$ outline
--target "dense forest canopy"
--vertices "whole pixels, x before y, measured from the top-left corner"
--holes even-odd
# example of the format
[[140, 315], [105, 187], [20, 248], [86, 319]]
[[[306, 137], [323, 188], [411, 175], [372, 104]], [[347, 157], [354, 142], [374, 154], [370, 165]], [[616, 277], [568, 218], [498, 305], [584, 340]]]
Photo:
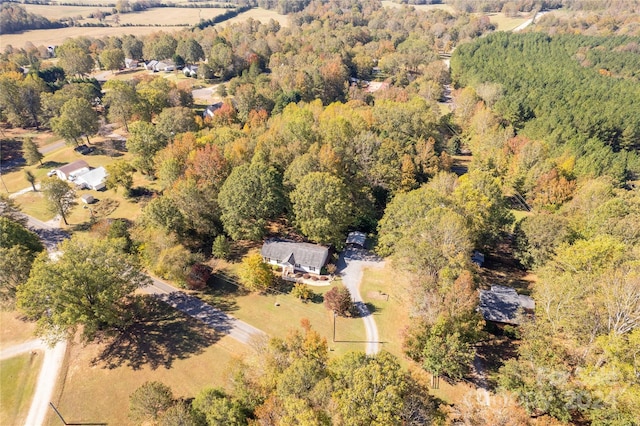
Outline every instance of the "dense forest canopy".
[[[517, 129], [519, 134], [533, 139], [544, 140], [556, 155], [566, 150], [577, 158], [576, 173], [584, 175], [614, 174], [617, 180], [635, 178], [640, 170], [636, 151], [639, 147], [640, 121], [637, 112], [637, 101], [640, 97], [637, 71], [640, 65], [636, 48], [640, 39], [633, 37], [588, 37], [579, 35], [549, 36], [540, 33], [520, 34], [497, 33], [472, 43], [461, 45], [456, 51], [451, 62], [453, 78], [457, 85], [477, 87], [481, 83], [498, 84], [503, 94], [496, 102], [493, 109]], [[634, 154], [613, 155], [623, 149]]]
[[[460, 12], [383, 7], [379, 1], [263, 1], [258, 5], [290, 14], [290, 25], [250, 20], [222, 27], [206, 26], [183, 32], [98, 38], [80, 37], [58, 45], [56, 66], [51, 66], [46, 48], [7, 49], [0, 64], [0, 115], [7, 126], [47, 128], [74, 146], [111, 126], [126, 135], [127, 156], [109, 163], [107, 186], [138, 202], [142, 213], [136, 221], [98, 222], [91, 231], [95, 237], [116, 237], [118, 243], [98, 243], [116, 258], [132, 256], [151, 272], [188, 287], [193, 264], [208, 256], [227, 257], [232, 245], [259, 244], [264, 236], [289, 237], [342, 247], [346, 231], [358, 229], [376, 237], [378, 255], [387, 256], [397, 278], [398, 303], [411, 315], [402, 346], [408, 358], [429, 372], [456, 380], [469, 377], [478, 348], [492, 338], [478, 310], [479, 288], [492, 286], [501, 274], [489, 275], [470, 261], [473, 250], [514, 252], [513, 264], [537, 275], [528, 289], [537, 302], [536, 320], [506, 331], [522, 340], [514, 344], [520, 357], [505, 361], [492, 389], [521, 404], [509, 404], [502, 417], [518, 425], [536, 422], [529, 417], [598, 424], [630, 424], [639, 417], [640, 385], [638, 381], [640, 201], [632, 181], [640, 172], [640, 124], [636, 103], [640, 98], [638, 37], [617, 35], [620, 12], [613, 6], [610, 36], [489, 33], [495, 30], [488, 17], [468, 12], [475, 10], [529, 11], [561, 5], [591, 11], [594, 1], [450, 1]], [[192, 404], [213, 425], [226, 411], [226, 424], [243, 424], [247, 419], [288, 425], [303, 413], [311, 424], [342, 423], [423, 424], [437, 417], [435, 403], [388, 353], [375, 358], [359, 354], [328, 361], [326, 342], [305, 325], [304, 330], [264, 345], [261, 360], [227, 393], [216, 388], [203, 391]], [[198, 66], [197, 79], [216, 83], [221, 102], [207, 119], [195, 112], [191, 79], [168, 79], [154, 72], [101, 84], [88, 77], [97, 67], [116, 72], [124, 59], [164, 59]], [[7, 278], [6, 299], [15, 300], [15, 280], [28, 276], [31, 262]], [[461, 417], [488, 416], [489, 409], [459, 404], [453, 409]], [[559, 33], [582, 24], [543, 20], [540, 28]], [[387, 398], [364, 398], [376, 376]], [[141, 197], [142, 189], [133, 187], [135, 173], [137, 183], [153, 182], [153, 195]], [[17, 243], [5, 249], [16, 259], [28, 249]], [[451, 76], [440, 55], [454, 49]], [[460, 166], [460, 153], [471, 154], [468, 169]], [[366, 403], [357, 406], [349, 399], [357, 390]], [[439, 102], [448, 101], [453, 77], [452, 112]], [[273, 280], [262, 280], [256, 287], [267, 291]], [[251, 257], [273, 278], [257, 253]], [[518, 221], [513, 209], [521, 193]], [[45, 260], [35, 266], [46, 273]], [[599, 32], [607, 20], [598, 17]], [[63, 196], [75, 199], [66, 187]]]

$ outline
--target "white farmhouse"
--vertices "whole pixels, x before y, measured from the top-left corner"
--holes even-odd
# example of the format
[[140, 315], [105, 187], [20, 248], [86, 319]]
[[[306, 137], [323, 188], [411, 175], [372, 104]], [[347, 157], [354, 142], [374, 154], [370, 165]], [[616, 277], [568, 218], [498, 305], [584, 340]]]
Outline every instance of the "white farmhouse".
[[321, 274], [323, 269], [326, 265], [329, 257], [329, 251], [327, 247], [322, 246], [309, 243], [299, 243], [292, 241], [280, 239], [270, 239], [265, 241], [262, 247], [261, 254], [265, 262], [283, 267], [283, 269], [291, 271], [299, 271], [317, 274]]
[[55, 170], [55, 173], [59, 179], [64, 180], [74, 180], [76, 176], [87, 172], [90, 170], [89, 166], [87, 162], [83, 160], [79, 160], [74, 162], [70, 163]]

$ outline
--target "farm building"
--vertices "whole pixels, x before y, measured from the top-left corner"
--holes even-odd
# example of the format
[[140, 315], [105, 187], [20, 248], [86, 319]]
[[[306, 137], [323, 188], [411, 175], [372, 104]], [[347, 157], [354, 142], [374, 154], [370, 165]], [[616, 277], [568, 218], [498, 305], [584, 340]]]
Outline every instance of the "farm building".
[[515, 289], [509, 287], [497, 285], [493, 285], [490, 290], [480, 290], [480, 300], [478, 308], [487, 322], [502, 324], [517, 325], [520, 323], [519, 313], [532, 313], [535, 308], [535, 301], [530, 297], [518, 294]]
[[106, 169], [103, 167], [98, 167], [82, 174], [77, 176], [75, 182], [79, 186], [86, 189], [100, 190], [106, 187], [105, 182], [107, 175]]
[[293, 271], [299, 271], [317, 274], [321, 274], [323, 269], [327, 263], [329, 256], [329, 249], [326, 247], [309, 243], [300, 243], [292, 241], [280, 239], [270, 239], [264, 242], [261, 250], [261, 254], [265, 262], [283, 267], [283, 269]]
[[59, 179], [64, 180], [73, 180], [77, 176], [84, 173], [88, 172], [90, 170], [89, 166], [85, 160], [79, 160], [74, 162], [70, 163], [55, 170], [55, 173]]

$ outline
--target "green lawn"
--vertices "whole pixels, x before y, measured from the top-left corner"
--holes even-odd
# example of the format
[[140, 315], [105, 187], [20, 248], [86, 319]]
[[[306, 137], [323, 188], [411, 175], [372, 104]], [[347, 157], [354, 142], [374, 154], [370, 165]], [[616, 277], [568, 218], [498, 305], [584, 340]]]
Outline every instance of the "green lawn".
[[496, 13], [494, 14], [489, 14], [490, 22], [496, 26], [496, 31], [510, 31], [522, 24], [530, 17], [528, 15], [524, 15], [516, 17], [508, 17], [503, 13]]
[[42, 362], [43, 354], [40, 350], [32, 353], [28, 353], [8, 359], [0, 361], [0, 424], [5, 425], [14, 425], [23, 424], [28, 412], [35, 388], [35, 386]]
[[382, 348], [395, 355], [404, 362], [404, 356], [402, 350], [402, 332], [409, 322], [407, 310], [402, 305], [398, 295], [398, 277], [388, 261], [384, 268], [368, 268], [364, 270], [360, 291], [363, 299], [373, 313], [378, 329], [380, 339], [383, 343]]
[[[333, 342], [333, 314], [324, 307], [322, 296], [334, 286], [341, 285], [339, 281], [335, 281], [331, 286], [317, 287], [311, 287], [316, 295], [313, 301], [305, 303], [284, 292], [272, 294], [265, 294], [249, 293], [218, 277], [214, 277], [211, 289], [204, 294], [199, 295], [203, 300], [264, 331], [270, 336], [279, 337], [285, 337], [291, 329], [300, 328], [301, 319], [308, 319], [313, 329], [325, 337], [334, 355], [340, 355], [350, 351], [364, 351], [366, 336], [363, 321], [359, 318], [349, 318], [337, 317], [336, 322], [336, 342]], [[225, 273], [232, 274], [237, 264], [225, 268]]]

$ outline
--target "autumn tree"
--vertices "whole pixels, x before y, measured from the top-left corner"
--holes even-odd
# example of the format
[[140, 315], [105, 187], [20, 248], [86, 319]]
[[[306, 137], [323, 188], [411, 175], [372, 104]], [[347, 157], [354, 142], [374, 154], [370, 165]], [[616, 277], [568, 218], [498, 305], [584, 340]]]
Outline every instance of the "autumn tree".
[[155, 381], [147, 381], [135, 390], [129, 397], [129, 416], [136, 421], [143, 421], [156, 420], [174, 404], [175, 400], [171, 388], [163, 383]]
[[101, 52], [99, 58], [103, 68], [109, 70], [115, 71], [120, 69], [124, 67], [125, 63], [125, 56], [121, 48], [112, 48], [110, 49], [106, 49]]
[[193, 112], [190, 108], [182, 107], [175, 107], [171, 108], [164, 108], [157, 118], [157, 126], [156, 128], [159, 135], [168, 140], [170, 140], [178, 134], [197, 130], [197, 126]]
[[132, 258], [104, 239], [84, 239], [80, 237], [75, 237], [60, 244], [61, 253], [57, 259], [51, 259], [45, 254], [39, 256], [35, 261], [28, 281], [17, 288], [17, 306], [29, 318], [37, 321], [37, 333], [52, 341], [63, 339], [81, 327], [83, 340], [92, 341], [101, 332], [123, 331], [133, 320], [133, 292], [148, 283], [148, 278], [143, 273]]
[[154, 175], [154, 165], [153, 158], [156, 153], [166, 146], [167, 140], [157, 132], [156, 127], [150, 123], [142, 121], [138, 121], [131, 124], [130, 129], [130, 135], [126, 142], [127, 149], [134, 155], [133, 165], [144, 174], [150, 175]]
[[230, 245], [228, 239], [223, 235], [218, 235], [214, 240], [212, 248], [212, 252], [213, 256], [219, 259], [227, 259], [230, 253]]
[[108, 116], [111, 122], [118, 121], [122, 123], [127, 131], [129, 131], [128, 123], [136, 110], [138, 102], [138, 96], [134, 86], [128, 82], [117, 80], [109, 80], [104, 86], [106, 92], [103, 101], [108, 110]]
[[81, 76], [90, 73], [94, 66], [94, 61], [87, 49], [86, 49], [78, 43], [73, 40], [71, 40], [58, 47], [56, 50], [56, 54], [59, 58], [59, 64], [64, 70], [67, 75], [72, 75]]
[[197, 63], [205, 58], [205, 55], [201, 45], [193, 38], [189, 37], [179, 41], [176, 50], [176, 54], [180, 56], [188, 63], [193, 64]]
[[222, 212], [221, 219], [226, 231], [234, 240], [245, 239], [259, 240], [264, 233], [267, 221], [275, 217], [282, 212], [284, 205], [282, 190], [281, 178], [275, 169], [260, 163], [255, 163], [250, 165], [242, 165], [235, 168], [221, 187], [218, 199]]
[[133, 168], [126, 160], [119, 160], [107, 165], [106, 164], [107, 175], [106, 184], [107, 188], [117, 191], [118, 187], [122, 187], [124, 192], [124, 196], [128, 198], [131, 194], [131, 189], [133, 185]]
[[346, 187], [340, 179], [328, 173], [318, 172], [313, 172], [304, 176], [290, 195], [296, 224], [305, 236], [320, 243], [341, 246], [344, 239], [344, 233], [353, 220], [353, 207]]
[[41, 185], [41, 189], [44, 195], [48, 210], [52, 213], [61, 216], [65, 224], [68, 225], [67, 219], [67, 215], [72, 208], [77, 204], [75, 198], [75, 192], [68, 182], [55, 178], [50, 178], [43, 181]]
[[17, 286], [23, 283], [28, 279], [32, 264], [35, 258], [44, 248], [37, 235], [27, 229], [21, 223], [16, 222], [5, 216], [0, 216], [0, 307], [13, 307], [15, 300]]
[[345, 286], [337, 286], [329, 290], [324, 296], [324, 304], [327, 309], [332, 311], [341, 316], [349, 316], [352, 314], [354, 306], [350, 292]]
[[240, 282], [248, 289], [252, 291], [264, 291], [270, 288], [275, 281], [275, 277], [269, 265], [264, 262], [261, 255], [257, 251], [246, 255], [242, 260], [238, 274]]
[[34, 143], [32, 138], [26, 137], [23, 142], [23, 150], [25, 159], [28, 165], [34, 165], [38, 162], [42, 166], [42, 160], [44, 156], [38, 149], [37, 145]]
[[88, 143], [90, 143], [89, 136], [95, 134], [99, 128], [99, 123], [97, 114], [90, 103], [85, 98], [72, 98], [65, 103], [60, 111], [60, 115], [50, 120], [53, 131], [68, 142], [78, 144], [78, 139], [85, 136]]
[[205, 388], [198, 393], [195, 398], [192, 405], [195, 410], [206, 418], [207, 425], [243, 425], [247, 423], [245, 410], [239, 402], [226, 394], [224, 390], [217, 388]]

